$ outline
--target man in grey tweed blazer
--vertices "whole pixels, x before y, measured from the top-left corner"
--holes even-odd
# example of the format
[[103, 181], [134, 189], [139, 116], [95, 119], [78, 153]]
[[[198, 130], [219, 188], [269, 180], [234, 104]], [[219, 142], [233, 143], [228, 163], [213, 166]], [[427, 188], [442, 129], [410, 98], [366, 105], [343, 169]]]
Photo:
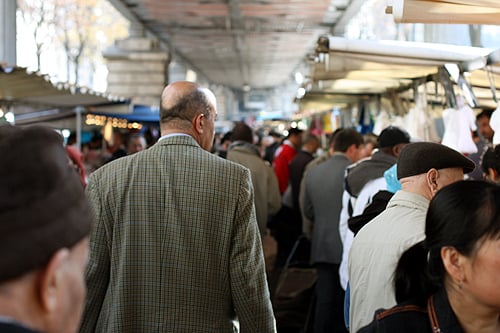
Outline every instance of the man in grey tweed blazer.
[[154, 146], [142, 152], [116, 160], [94, 172], [91, 176], [86, 190], [95, 210], [96, 223], [91, 234], [90, 259], [86, 274], [88, 293], [81, 332], [234, 332], [233, 319], [238, 319], [241, 332], [275, 332], [275, 323], [267, 286], [260, 237], [255, 215], [253, 190], [249, 170], [235, 163], [223, 159], [209, 153], [213, 141], [216, 112], [214, 94], [191, 82], [176, 82], [166, 87], [162, 94], [160, 113], [161, 138]]

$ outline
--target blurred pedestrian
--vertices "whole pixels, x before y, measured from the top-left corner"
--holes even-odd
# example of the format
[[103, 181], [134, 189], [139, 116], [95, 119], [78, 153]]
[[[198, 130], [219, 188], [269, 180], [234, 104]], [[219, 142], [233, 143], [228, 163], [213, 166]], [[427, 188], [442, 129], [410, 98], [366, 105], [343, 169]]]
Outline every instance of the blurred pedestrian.
[[83, 187], [85, 187], [87, 182], [87, 178], [85, 168], [83, 161], [84, 157], [83, 158], [83, 154], [77, 147], [73, 146], [68, 146], [67, 144], [66, 148], [66, 152], [68, 156], [68, 162], [77, 173], [79, 176]]
[[255, 195], [254, 196], [256, 215], [260, 233], [262, 239], [267, 273], [271, 272], [275, 262], [277, 253], [277, 245], [276, 241], [271, 235], [267, 225], [268, 220], [280, 210], [281, 206], [281, 196], [279, 192], [277, 177], [268, 162], [263, 160], [257, 147], [254, 143], [254, 137], [252, 129], [243, 122], [237, 122], [232, 131], [232, 137], [233, 143], [229, 146], [227, 154], [227, 159], [240, 164], [248, 168], [250, 172]]
[[354, 129], [344, 129], [337, 134], [334, 141], [334, 154], [326, 161], [316, 166], [307, 173], [304, 182], [304, 215], [312, 221], [311, 260], [317, 271], [316, 298], [316, 310], [314, 324], [314, 332], [346, 332], [343, 317], [344, 291], [340, 284], [338, 270], [342, 255], [342, 245], [339, 232], [339, 218], [341, 207], [341, 200], [344, 187], [344, 177], [346, 168], [351, 164], [359, 160], [363, 143], [363, 137]]
[[484, 177], [484, 179], [493, 182], [500, 183], [500, 145], [498, 145], [494, 148], [489, 148], [484, 154], [482, 158], [482, 162], [481, 167]]
[[232, 136], [233, 143], [229, 146], [227, 154], [227, 159], [247, 167], [250, 171], [255, 195], [255, 204], [257, 219], [261, 236], [262, 238], [268, 233], [267, 226], [268, 219], [279, 211], [281, 204], [281, 196], [279, 192], [277, 179], [271, 167], [261, 157], [258, 148], [253, 143], [253, 133], [251, 128], [242, 122], [236, 123], [232, 131]]
[[302, 144], [302, 136], [303, 130], [296, 128], [290, 128], [288, 131], [288, 135], [284, 141], [279, 147], [276, 151], [273, 161], [273, 165], [278, 181], [280, 192], [282, 195], [288, 187], [289, 173], [289, 164], [293, 158], [294, 158]]
[[276, 151], [280, 145], [282, 140], [282, 136], [278, 133], [274, 131], [270, 131], [269, 133], [269, 137], [272, 141], [265, 147], [264, 154], [264, 159], [270, 163], [272, 165]]
[[138, 133], [135, 133], [130, 135], [127, 147], [128, 156], [129, 155], [145, 150], [147, 146], [146, 140], [143, 135]]
[[232, 135], [233, 135], [232, 131], [228, 131], [221, 138], [219, 146], [217, 147], [216, 154], [217, 155], [222, 158], [227, 158], [227, 154], [229, 146], [230, 146], [233, 141]]

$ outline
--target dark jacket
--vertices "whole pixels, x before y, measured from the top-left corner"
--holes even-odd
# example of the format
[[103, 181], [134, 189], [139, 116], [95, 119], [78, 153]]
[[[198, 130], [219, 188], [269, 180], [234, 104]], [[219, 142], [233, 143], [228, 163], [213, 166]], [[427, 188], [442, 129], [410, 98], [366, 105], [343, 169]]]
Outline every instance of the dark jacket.
[[26, 327], [16, 323], [12, 322], [0, 322], [0, 332], [3, 333], [39, 333], [38, 331], [34, 331]]
[[376, 151], [370, 158], [364, 159], [350, 166], [347, 170], [347, 174], [345, 186], [349, 194], [354, 197], [357, 197], [362, 189], [366, 184], [368, 182], [374, 179], [379, 178], [384, 176], [384, 172], [397, 162], [397, 158], [396, 157], [385, 153], [381, 151]]
[[377, 311], [373, 322], [367, 326], [358, 331], [358, 333], [432, 333], [436, 332], [451, 333], [464, 333], [458, 321], [449, 304], [445, 290], [441, 289], [437, 293], [430, 297], [427, 303], [427, 307], [416, 305], [409, 302], [400, 304], [390, 309]]
[[289, 180], [292, 192], [292, 196], [293, 208], [298, 211], [300, 211], [299, 202], [299, 197], [301, 181], [306, 167], [308, 163], [312, 161], [314, 157], [312, 153], [302, 150], [295, 155], [289, 165]]

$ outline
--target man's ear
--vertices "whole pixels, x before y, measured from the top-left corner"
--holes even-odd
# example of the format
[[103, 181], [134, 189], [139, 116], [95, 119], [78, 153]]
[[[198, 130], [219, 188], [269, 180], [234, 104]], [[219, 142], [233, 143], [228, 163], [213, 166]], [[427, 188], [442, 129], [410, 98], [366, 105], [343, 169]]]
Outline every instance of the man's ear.
[[194, 119], [194, 127], [197, 133], [202, 133], [204, 128], [204, 119], [206, 116], [202, 113], [198, 114], [197, 114]]
[[439, 175], [439, 173], [437, 169], [433, 168], [426, 173], [426, 176], [427, 184], [432, 195], [433, 197], [438, 190], [439, 189], [437, 179], [438, 181]]
[[401, 150], [406, 146], [403, 144], [398, 144], [392, 147], [392, 152], [395, 157], [398, 157], [401, 152]]
[[70, 253], [68, 249], [64, 248], [54, 253], [45, 267], [40, 270], [38, 278], [38, 296], [40, 307], [47, 312], [52, 312], [57, 308], [58, 296], [60, 291], [63, 274], [64, 264]]
[[457, 251], [457, 249], [451, 246], [448, 246], [441, 248], [441, 257], [444, 267], [446, 271], [451, 277], [453, 281], [458, 284], [460, 289], [462, 283], [465, 279], [465, 273], [464, 269], [465, 257]]

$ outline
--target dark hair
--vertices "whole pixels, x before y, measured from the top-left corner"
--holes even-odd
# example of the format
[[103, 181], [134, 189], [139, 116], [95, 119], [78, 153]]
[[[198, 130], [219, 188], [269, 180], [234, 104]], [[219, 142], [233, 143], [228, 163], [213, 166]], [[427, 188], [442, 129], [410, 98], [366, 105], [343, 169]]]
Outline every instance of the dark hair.
[[491, 119], [492, 113], [495, 111], [492, 109], [486, 109], [477, 114], [476, 119], [477, 120], [482, 119], [480, 118], [487, 117], [489, 119]]
[[316, 142], [320, 143], [320, 142], [319, 138], [315, 135], [309, 132], [306, 132], [303, 136], [302, 145], [303, 145]]
[[499, 175], [500, 173], [500, 145], [497, 145], [494, 149], [490, 148], [487, 149], [482, 158], [481, 166], [482, 170], [484, 173], [488, 173], [488, 169], [491, 168], [495, 170]]
[[304, 131], [298, 128], [289, 128], [288, 130], [288, 134], [287, 138], [291, 136], [303, 135], [302, 134], [303, 132]]
[[221, 144], [223, 144], [227, 141], [231, 142], [232, 141], [237, 140], [233, 138], [233, 131], [227, 131], [223, 136], [220, 141]]
[[463, 255], [472, 256], [483, 240], [500, 237], [500, 186], [484, 181], [460, 181], [445, 187], [439, 191], [431, 201], [427, 212], [425, 229], [426, 239], [410, 248], [401, 256], [396, 269], [394, 279], [396, 298], [398, 303], [411, 299], [415, 300], [421, 304], [425, 304], [427, 298], [442, 286], [446, 273], [440, 254], [442, 247], [451, 246]]
[[242, 122], [237, 122], [239, 123], [236, 123], [232, 131], [232, 140], [235, 141], [244, 141], [249, 143], [253, 143], [253, 134], [252, 130], [249, 126]]
[[338, 132], [334, 140], [334, 145], [333, 147], [335, 151], [340, 152], [346, 152], [350, 146], [354, 144], [358, 147], [363, 144], [363, 138], [361, 134], [352, 128], [348, 128]]
[[164, 123], [176, 119], [191, 121], [195, 116], [203, 112], [207, 118], [211, 117], [210, 111], [211, 107], [210, 103], [205, 93], [200, 89], [196, 89], [191, 92], [179, 98], [176, 104], [169, 108], [164, 108], [160, 102], [160, 123]]
[[341, 127], [340, 127], [335, 130], [335, 131], [330, 134], [328, 141], [328, 147], [333, 147], [335, 140], [335, 139], [339, 132], [340, 132], [345, 129]]

